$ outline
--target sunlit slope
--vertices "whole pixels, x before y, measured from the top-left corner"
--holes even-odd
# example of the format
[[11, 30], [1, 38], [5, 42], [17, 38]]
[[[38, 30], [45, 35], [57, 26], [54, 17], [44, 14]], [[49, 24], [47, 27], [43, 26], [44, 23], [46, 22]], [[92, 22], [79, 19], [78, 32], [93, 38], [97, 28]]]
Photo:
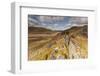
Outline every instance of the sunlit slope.
[[88, 56], [88, 45], [87, 41], [88, 42], [87, 28], [86, 24], [85, 26], [75, 27], [73, 27], [69, 29], [62, 31], [53, 31], [48, 29], [37, 27], [30, 27], [28, 28], [29, 32], [28, 43], [28, 60], [51, 60], [55, 59], [53, 60], [58, 59], [72, 59], [87, 58]]

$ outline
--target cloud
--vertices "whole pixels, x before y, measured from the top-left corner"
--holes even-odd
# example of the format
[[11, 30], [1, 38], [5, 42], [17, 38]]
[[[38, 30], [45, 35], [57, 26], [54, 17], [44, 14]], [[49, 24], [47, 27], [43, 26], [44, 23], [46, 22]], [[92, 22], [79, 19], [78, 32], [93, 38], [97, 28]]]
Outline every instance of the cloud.
[[86, 17], [71, 17], [69, 21], [69, 23], [74, 24], [88, 24], [88, 18]]
[[54, 30], [64, 30], [69, 28], [73, 26], [81, 26], [85, 24], [88, 24], [88, 18], [86, 17], [82, 17], [68, 16], [46, 16], [42, 15], [44, 16], [40, 15], [42, 16], [36, 15], [30, 15], [28, 18], [28, 22], [30, 25], [29, 26], [43, 27]]
[[64, 17], [62, 16], [38, 16], [38, 18], [40, 21], [41, 22], [52, 22], [59, 21], [63, 21], [64, 19]]
[[39, 25], [39, 21], [36, 20], [36, 19], [29, 17], [28, 18], [28, 22], [29, 26]]

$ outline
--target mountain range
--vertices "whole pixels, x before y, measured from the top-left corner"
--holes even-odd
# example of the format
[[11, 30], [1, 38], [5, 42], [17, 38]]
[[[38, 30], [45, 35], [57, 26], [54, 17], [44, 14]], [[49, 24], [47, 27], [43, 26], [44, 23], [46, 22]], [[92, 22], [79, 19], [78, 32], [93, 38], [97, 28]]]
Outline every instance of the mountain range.
[[82, 25], [84, 26], [73, 26], [68, 29], [62, 31], [58, 30], [53, 30], [41, 27], [28, 27], [28, 59], [29, 61], [34, 60], [48, 60], [63, 59], [83, 59], [88, 58], [88, 29], [87, 25]]

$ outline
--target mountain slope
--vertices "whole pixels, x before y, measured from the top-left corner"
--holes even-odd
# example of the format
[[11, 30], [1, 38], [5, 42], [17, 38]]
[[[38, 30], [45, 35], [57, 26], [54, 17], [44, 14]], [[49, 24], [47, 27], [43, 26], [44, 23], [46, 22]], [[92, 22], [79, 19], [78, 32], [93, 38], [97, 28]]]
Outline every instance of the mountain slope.
[[[88, 56], [88, 48], [87, 50], [88, 46], [87, 44], [88, 40], [87, 31], [87, 27], [86, 25], [84, 26], [76, 27], [72, 27], [69, 29], [63, 31], [57, 32], [57, 31], [55, 32], [51, 30], [39, 28], [39, 29], [34, 28], [34, 31], [38, 33], [34, 33], [36, 34], [40, 34], [43, 36], [38, 36], [36, 37], [32, 35], [31, 39], [32, 37], [33, 39], [32, 38], [31, 40], [29, 35], [29, 43], [28, 58], [30, 60], [46, 60], [51, 59], [49, 60], [54, 59], [72, 59], [87, 58]], [[33, 31], [33, 27], [30, 31], [32, 32]], [[37, 41], [35, 40], [34, 39], [37, 39]], [[45, 33], [48, 32], [47, 34]], [[30, 34], [30, 32], [28, 33]], [[44, 35], [45, 34], [47, 35]]]

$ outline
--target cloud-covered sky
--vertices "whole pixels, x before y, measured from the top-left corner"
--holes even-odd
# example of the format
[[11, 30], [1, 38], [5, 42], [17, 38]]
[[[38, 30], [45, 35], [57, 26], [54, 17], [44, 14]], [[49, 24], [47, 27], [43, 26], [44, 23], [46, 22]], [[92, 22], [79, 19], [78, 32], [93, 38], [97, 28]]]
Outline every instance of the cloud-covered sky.
[[72, 26], [80, 26], [86, 24], [88, 24], [88, 18], [87, 17], [73, 16], [49, 16], [45, 15], [47, 16], [43, 15], [28, 15], [28, 23], [29, 27], [32, 26], [39, 27], [43, 27], [54, 30], [64, 30]]

